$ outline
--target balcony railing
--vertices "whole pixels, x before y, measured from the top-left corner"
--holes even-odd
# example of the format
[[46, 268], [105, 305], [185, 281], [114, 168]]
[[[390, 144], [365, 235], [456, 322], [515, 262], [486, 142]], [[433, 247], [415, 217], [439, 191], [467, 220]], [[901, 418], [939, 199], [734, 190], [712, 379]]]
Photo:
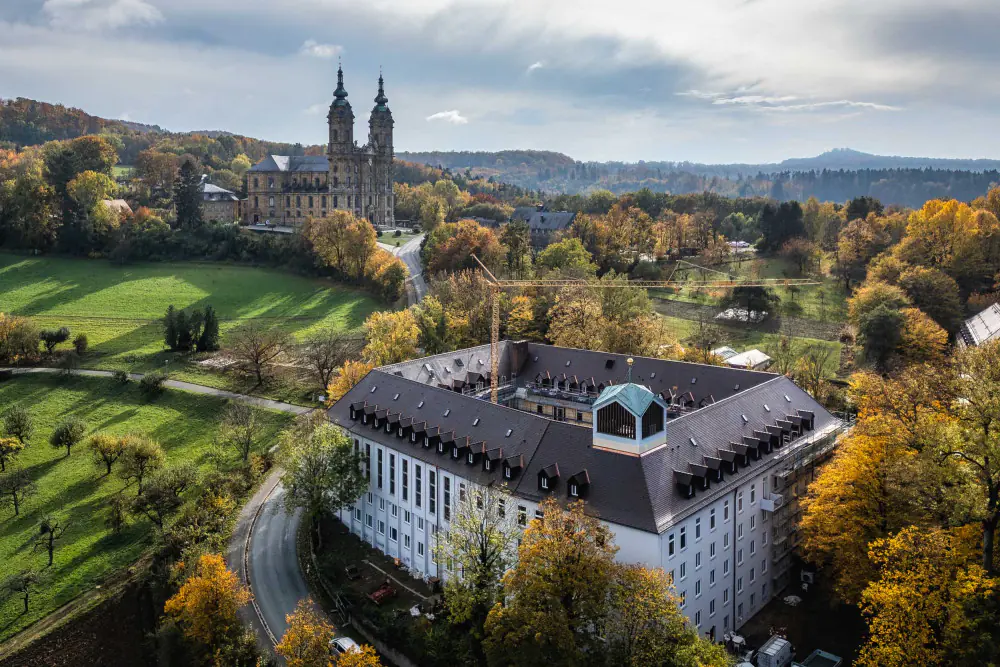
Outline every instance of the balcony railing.
[[773, 513], [784, 505], [784, 499], [782, 495], [777, 493], [771, 493], [769, 498], [765, 498], [761, 499], [761, 509]]
[[592, 404], [598, 397], [598, 393], [588, 392], [582, 392], [578, 390], [562, 389], [550, 386], [546, 386], [541, 383], [533, 382], [525, 383], [525, 387], [529, 394], [588, 404]]

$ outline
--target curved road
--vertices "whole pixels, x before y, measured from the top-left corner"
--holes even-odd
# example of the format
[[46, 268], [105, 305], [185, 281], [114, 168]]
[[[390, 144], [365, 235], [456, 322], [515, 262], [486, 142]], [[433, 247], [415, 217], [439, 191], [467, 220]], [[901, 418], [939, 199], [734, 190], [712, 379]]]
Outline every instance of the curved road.
[[399, 248], [385, 244], [379, 244], [386, 250], [399, 257], [407, 267], [410, 277], [407, 282], [413, 289], [407, 289], [407, 293], [409, 305], [413, 305], [423, 299], [427, 292], [427, 286], [422, 273], [423, 269], [420, 260], [420, 245], [425, 235], [421, 234], [415, 237]]

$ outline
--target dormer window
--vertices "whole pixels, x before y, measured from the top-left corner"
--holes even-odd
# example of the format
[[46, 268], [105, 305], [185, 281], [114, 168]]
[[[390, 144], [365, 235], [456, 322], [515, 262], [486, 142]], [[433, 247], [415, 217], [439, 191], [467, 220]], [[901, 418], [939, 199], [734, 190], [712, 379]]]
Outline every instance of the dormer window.
[[544, 491], [549, 491], [555, 487], [559, 474], [558, 464], [553, 463], [539, 471], [539, 488]]
[[457, 446], [453, 448], [452, 454], [452, 458], [457, 459], [459, 458], [459, 450]]
[[468, 455], [467, 460], [468, 458], [468, 463], [471, 464], [475, 463], [475, 456], [473, 452], [469, 452]]
[[425, 437], [423, 446], [425, 447], [429, 447], [429, 438]]
[[575, 483], [571, 483], [569, 486], [569, 492], [570, 496], [577, 497], [578, 497], [579, 493], [578, 492], [578, 487]]
[[363, 424], [367, 424], [367, 415], [364, 415], [362, 419]]
[[509, 466], [504, 468], [504, 477], [507, 479], [511, 479], [512, 476], [511, 469]]
[[450, 413], [450, 409], [446, 409], [443, 414], [444, 417], [448, 417]]
[[[491, 470], [491, 463], [489, 459], [487, 459], [484, 464], [486, 472]], [[471, 460], [470, 463], [472, 462]]]
[[440, 442], [439, 441], [437, 450], [439, 454], [443, 454], [444, 450], [444, 444]]
[[416, 443], [417, 441], [417, 437], [416, 433], [411, 433], [411, 442]]
[[544, 490], [548, 490], [549, 489], [548, 478], [543, 476], [540, 481], [541, 488]]
[[401, 426], [398, 430], [398, 437], [403, 437], [404, 433], [404, 430]]

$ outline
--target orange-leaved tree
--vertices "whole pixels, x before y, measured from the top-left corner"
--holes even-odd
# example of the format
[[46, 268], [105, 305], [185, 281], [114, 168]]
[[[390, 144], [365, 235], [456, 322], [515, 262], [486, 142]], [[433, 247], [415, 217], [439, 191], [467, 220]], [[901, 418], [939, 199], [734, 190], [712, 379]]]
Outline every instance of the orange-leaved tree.
[[300, 601], [294, 612], [285, 616], [289, 627], [276, 647], [276, 652], [284, 658], [288, 667], [328, 667], [331, 663], [330, 642], [334, 638], [335, 628], [317, 609], [311, 597]]

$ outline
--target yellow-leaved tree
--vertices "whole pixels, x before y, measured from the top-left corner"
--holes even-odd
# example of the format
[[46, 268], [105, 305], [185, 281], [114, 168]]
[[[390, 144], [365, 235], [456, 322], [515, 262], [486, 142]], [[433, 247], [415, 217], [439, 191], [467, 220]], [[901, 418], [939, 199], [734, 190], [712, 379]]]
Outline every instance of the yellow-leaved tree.
[[360, 650], [355, 650], [341, 655], [336, 662], [336, 667], [381, 667], [382, 664], [374, 648], [369, 645], [362, 645]]
[[874, 541], [869, 555], [879, 576], [862, 594], [860, 608], [868, 619], [869, 638], [861, 650], [857, 664], [863, 667], [905, 667], [911, 665], [932, 666], [993, 664], [988, 660], [990, 636], [995, 633], [995, 617], [983, 612], [995, 604], [996, 582], [978, 565], [970, 564], [975, 537], [962, 529], [952, 532], [935, 529], [925, 530], [910, 526], [891, 537]]
[[374, 312], [365, 322], [367, 344], [362, 351], [362, 356], [366, 361], [378, 366], [397, 363], [415, 358], [417, 354], [417, 343], [420, 331], [412, 310]]
[[308, 598], [299, 602], [294, 612], [285, 616], [289, 627], [276, 647], [276, 652], [285, 659], [287, 667], [329, 667], [331, 663], [331, 653], [330, 642], [334, 638], [335, 628], [317, 609], [312, 599]]
[[236, 612], [252, 599], [251, 591], [240, 582], [236, 574], [228, 569], [222, 556], [218, 554], [205, 554], [200, 557], [178, 592], [165, 603], [165, 614], [177, 622], [183, 635], [208, 662], [217, 665], [227, 664], [225, 655], [240, 644], [245, 633]]
[[334, 378], [327, 388], [327, 401], [330, 406], [339, 400], [374, 368], [374, 364], [358, 361], [347, 361], [337, 372]]

